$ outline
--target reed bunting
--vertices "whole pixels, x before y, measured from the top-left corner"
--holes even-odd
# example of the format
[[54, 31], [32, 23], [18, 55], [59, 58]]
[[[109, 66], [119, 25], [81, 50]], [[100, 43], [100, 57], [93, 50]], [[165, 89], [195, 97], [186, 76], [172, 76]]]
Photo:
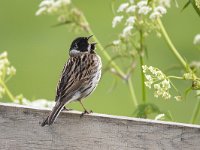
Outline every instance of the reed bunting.
[[88, 114], [92, 111], [88, 111], [84, 106], [82, 102], [82, 100], [88, 96], [94, 91], [97, 86], [101, 76], [101, 66], [102, 68], [101, 58], [96, 54], [95, 49], [95, 44], [97, 43], [89, 43], [88, 41], [92, 36], [92, 35], [88, 37], [79, 37], [77, 38], [73, 41], [69, 50], [69, 58], [63, 69], [62, 74], [57, 86], [56, 95], [55, 99], [56, 103], [48, 117], [45, 119], [41, 125], [42, 126], [48, 125], [52, 125], [60, 113], [65, 107], [65, 105], [71, 102], [77, 101], [80, 102], [81, 106], [83, 107], [84, 111], [81, 116], [85, 114]]

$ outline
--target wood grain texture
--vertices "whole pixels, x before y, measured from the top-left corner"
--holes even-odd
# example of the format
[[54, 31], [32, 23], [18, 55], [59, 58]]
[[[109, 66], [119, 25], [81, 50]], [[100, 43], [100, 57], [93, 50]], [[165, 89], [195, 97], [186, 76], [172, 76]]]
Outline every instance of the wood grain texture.
[[177, 123], [164, 122], [133, 118], [96, 114], [88, 115], [81, 118], [79, 112], [62, 112], [53, 126], [49, 126], [42, 127], [38, 124], [49, 114], [49, 109], [39, 109], [11, 104], [6, 104], [0, 103], [0, 150], [77, 150], [149, 150], [174, 150], [172, 149], [181, 150], [200, 150], [200, 126]]

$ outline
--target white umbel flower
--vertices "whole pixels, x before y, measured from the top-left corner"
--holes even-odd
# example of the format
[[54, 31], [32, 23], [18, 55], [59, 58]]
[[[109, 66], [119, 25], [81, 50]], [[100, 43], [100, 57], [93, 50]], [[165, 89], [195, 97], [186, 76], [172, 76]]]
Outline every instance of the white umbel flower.
[[112, 22], [112, 27], [115, 28], [117, 24], [121, 22], [123, 18], [123, 16], [115, 16]]
[[159, 0], [159, 5], [170, 8], [171, 7], [170, 2], [171, 4], [171, 0]]
[[155, 11], [151, 13], [149, 17], [151, 20], [155, 20], [159, 18], [160, 16], [161, 18], [161, 14], [159, 12]]
[[119, 45], [121, 41], [119, 40], [115, 40], [111, 43], [113, 43], [113, 45]]
[[53, 5], [54, 0], [53, 2], [53, 0], [43, 0], [39, 5], [39, 7], [43, 7], [46, 6], [44, 7], [48, 6]]
[[59, 8], [63, 8], [67, 6], [71, 3], [71, 0], [44, 0], [39, 4], [39, 8], [35, 15], [38, 16], [45, 13], [50, 14], [57, 12], [61, 9]]
[[161, 14], [166, 14], [167, 12], [166, 8], [162, 6], [159, 6], [154, 9], [155, 12], [159, 12]]
[[128, 26], [124, 28], [122, 33], [122, 37], [126, 37], [130, 35], [131, 33], [132, 28], [133, 30], [133, 26]]
[[155, 120], [160, 120], [164, 119], [165, 115], [166, 114], [158, 114], [155, 118]]
[[130, 16], [126, 21], [126, 25], [134, 25], [135, 21], [135, 17], [134, 16]]
[[137, 3], [137, 7], [140, 8], [144, 6], [147, 6], [147, 1], [145, 0], [146, 1], [141, 1]]
[[193, 44], [196, 45], [200, 45], [200, 34], [198, 34], [194, 37]]
[[122, 3], [119, 7], [117, 11], [118, 12], [123, 12], [129, 5], [129, 3]]
[[135, 12], [136, 9], [136, 5], [132, 5], [126, 9], [126, 13], [131, 13]]
[[47, 10], [46, 7], [41, 7], [36, 13], [35, 15], [38, 16], [42, 14]]
[[140, 7], [138, 13], [138, 14], [142, 14], [146, 15], [153, 9], [148, 6], [142, 6], [144, 7]]

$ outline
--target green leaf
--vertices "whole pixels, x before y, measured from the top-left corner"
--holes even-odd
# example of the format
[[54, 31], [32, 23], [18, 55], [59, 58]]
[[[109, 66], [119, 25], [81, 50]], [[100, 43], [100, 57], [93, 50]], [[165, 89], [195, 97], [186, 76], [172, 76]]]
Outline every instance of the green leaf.
[[188, 0], [188, 2], [183, 6], [182, 11], [186, 9], [189, 5], [190, 4], [190, 0]]
[[158, 106], [152, 103], [148, 103], [146, 104], [142, 104], [138, 105], [138, 106], [133, 114], [137, 117], [140, 118], [148, 118], [148, 116], [154, 114], [154, 115], [157, 114], [155, 115], [161, 114], [165, 114], [165, 119], [172, 120], [171, 114], [170, 114], [166, 112], [161, 111]]
[[140, 104], [136, 109], [134, 113], [137, 117], [142, 118], [147, 118], [148, 116], [149, 115], [154, 113], [158, 114], [162, 113], [161, 112], [157, 105], [150, 103], [146, 103], [148, 104]]
[[196, 4], [195, 0], [190, 0], [190, 1], [193, 6], [193, 7], [196, 11], [199, 16], [200, 16], [200, 8], [197, 7]]

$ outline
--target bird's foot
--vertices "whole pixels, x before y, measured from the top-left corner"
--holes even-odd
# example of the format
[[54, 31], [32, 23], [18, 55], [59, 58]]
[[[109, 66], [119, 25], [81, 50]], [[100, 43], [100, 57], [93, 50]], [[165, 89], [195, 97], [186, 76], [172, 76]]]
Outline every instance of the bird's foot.
[[79, 116], [82, 117], [86, 114], [89, 114], [94, 112], [91, 110], [87, 111], [89, 110], [86, 110]]
[[64, 106], [62, 110], [63, 111], [72, 111], [74, 109], [67, 108]]

